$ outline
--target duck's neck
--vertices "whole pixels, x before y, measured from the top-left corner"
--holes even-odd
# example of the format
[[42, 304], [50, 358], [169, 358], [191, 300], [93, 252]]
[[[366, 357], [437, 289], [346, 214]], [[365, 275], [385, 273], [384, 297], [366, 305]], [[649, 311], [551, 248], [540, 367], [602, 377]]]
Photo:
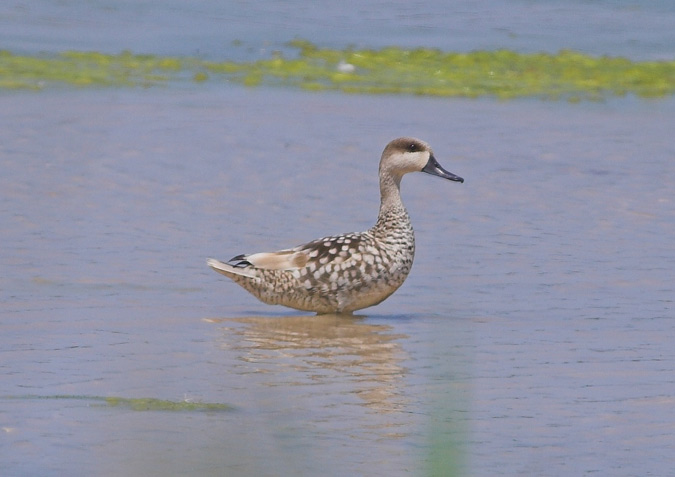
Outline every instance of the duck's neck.
[[382, 174], [380, 178], [380, 191], [381, 199], [379, 215], [386, 215], [393, 211], [396, 211], [404, 208], [400, 194], [400, 187], [401, 177], [388, 174]]
[[400, 185], [401, 177], [387, 174], [380, 176], [380, 186], [381, 200], [377, 223], [375, 225], [372, 230], [377, 233], [383, 233], [385, 234], [393, 229], [402, 228], [410, 228], [410, 220], [401, 198], [400, 191]]

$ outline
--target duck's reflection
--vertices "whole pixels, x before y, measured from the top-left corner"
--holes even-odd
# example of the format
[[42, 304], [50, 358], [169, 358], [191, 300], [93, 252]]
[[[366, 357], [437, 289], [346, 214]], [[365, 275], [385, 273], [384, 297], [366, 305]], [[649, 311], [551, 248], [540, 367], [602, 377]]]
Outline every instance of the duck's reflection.
[[380, 412], [397, 411], [405, 404], [400, 384], [405, 371], [400, 363], [406, 357], [398, 341], [407, 336], [392, 333], [392, 326], [366, 323], [363, 317], [339, 315], [320, 315], [316, 316], [249, 317], [213, 320], [225, 325], [225, 346], [237, 352], [239, 359], [247, 363], [247, 372], [271, 373], [265, 384], [273, 386], [293, 386], [316, 385], [328, 392], [355, 393], [361, 403]]

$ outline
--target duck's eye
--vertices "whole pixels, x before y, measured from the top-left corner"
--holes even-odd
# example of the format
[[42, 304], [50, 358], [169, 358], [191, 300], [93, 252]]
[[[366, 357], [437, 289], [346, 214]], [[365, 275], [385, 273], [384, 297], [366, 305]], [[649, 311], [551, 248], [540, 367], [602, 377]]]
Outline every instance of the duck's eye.
[[414, 143], [410, 143], [408, 146], [408, 150], [409, 152], [413, 152], [417, 151], [417, 145]]

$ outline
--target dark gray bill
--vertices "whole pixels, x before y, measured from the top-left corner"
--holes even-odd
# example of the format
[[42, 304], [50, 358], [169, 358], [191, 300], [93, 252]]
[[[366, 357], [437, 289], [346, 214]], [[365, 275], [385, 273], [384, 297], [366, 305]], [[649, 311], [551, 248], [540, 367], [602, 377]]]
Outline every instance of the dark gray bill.
[[464, 182], [463, 178], [452, 173], [444, 169], [437, 161], [433, 155], [431, 155], [426, 165], [422, 170], [423, 172], [440, 177], [453, 181]]

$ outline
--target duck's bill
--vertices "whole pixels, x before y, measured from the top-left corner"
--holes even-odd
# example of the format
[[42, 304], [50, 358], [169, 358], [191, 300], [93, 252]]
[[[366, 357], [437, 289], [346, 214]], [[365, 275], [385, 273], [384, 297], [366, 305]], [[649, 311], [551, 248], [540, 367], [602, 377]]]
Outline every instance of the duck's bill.
[[428, 161], [426, 165], [422, 170], [423, 172], [453, 181], [464, 182], [463, 178], [448, 171], [443, 168], [437, 161], [434, 156], [431, 156]]

